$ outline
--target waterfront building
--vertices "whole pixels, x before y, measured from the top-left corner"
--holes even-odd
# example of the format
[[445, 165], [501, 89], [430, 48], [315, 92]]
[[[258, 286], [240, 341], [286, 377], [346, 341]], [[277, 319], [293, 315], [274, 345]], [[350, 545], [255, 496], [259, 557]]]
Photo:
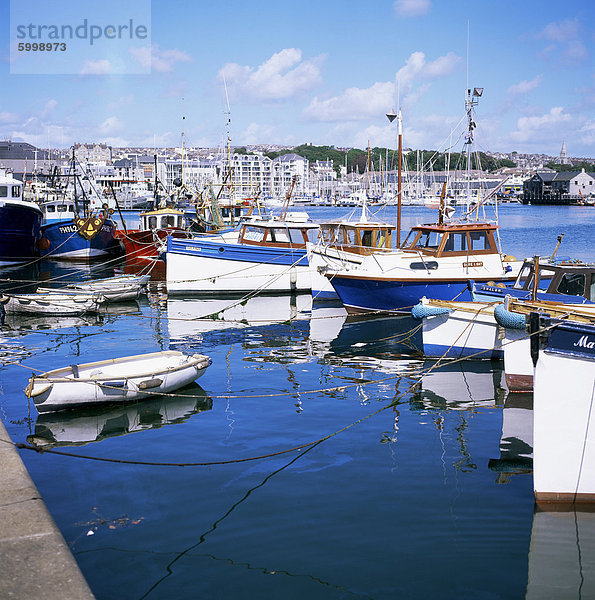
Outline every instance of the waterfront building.
[[538, 172], [523, 183], [523, 204], [547, 204], [551, 205], [574, 204], [580, 202], [586, 198], [595, 195], [595, 172], [587, 172], [583, 168], [580, 172], [572, 171], [561, 172], [547, 171]]

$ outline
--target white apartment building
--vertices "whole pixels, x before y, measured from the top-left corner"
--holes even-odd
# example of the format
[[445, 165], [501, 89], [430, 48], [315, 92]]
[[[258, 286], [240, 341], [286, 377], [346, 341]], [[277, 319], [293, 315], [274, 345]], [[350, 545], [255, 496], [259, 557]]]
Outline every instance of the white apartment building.
[[297, 175], [297, 180], [293, 192], [293, 196], [304, 196], [311, 193], [310, 184], [309, 161], [306, 159], [294, 153], [281, 155], [272, 161], [272, 168], [271, 195], [275, 197], [285, 196], [291, 185], [293, 177]]
[[219, 182], [221, 170], [221, 164], [214, 160], [205, 158], [203, 159], [186, 161], [176, 160], [171, 160], [159, 161], [157, 164], [157, 175], [159, 179], [168, 190], [174, 189], [174, 180], [178, 179], [190, 187], [202, 190], [210, 184]]

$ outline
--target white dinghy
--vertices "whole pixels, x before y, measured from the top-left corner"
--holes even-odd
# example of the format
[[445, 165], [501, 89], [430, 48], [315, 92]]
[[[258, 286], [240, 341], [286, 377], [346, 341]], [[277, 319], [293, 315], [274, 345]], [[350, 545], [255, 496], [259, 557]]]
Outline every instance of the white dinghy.
[[90, 312], [99, 312], [100, 306], [108, 300], [103, 294], [95, 293], [68, 294], [55, 291], [47, 291], [42, 293], [24, 294], [6, 294], [0, 297], [0, 302], [4, 304], [6, 313], [37, 315], [79, 315]]
[[78, 282], [69, 284], [63, 288], [51, 288], [39, 287], [36, 293], [42, 293], [57, 292], [67, 294], [84, 294], [97, 293], [105, 296], [108, 302], [120, 302], [138, 299], [150, 279], [150, 275], [121, 275], [119, 276]]
[[169, 393], [185, 386], [200, 377], [211, 363], [210, 358], [201, 354], [188, 355], [178, 351], [163, 351], [146, 354], [136, 355], [65, 367], [31, 377], [25, 393], [34, 400], [35, 406], [40, 413], [57, 411], [84, 405], [109, 402], [114, 403], [136, 400], [163, 393]]

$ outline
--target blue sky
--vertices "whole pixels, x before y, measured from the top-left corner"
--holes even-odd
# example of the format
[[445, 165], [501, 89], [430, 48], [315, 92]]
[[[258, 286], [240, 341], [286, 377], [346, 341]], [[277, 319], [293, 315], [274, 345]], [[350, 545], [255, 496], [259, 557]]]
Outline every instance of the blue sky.
[[[150, 39], [136, 40], [134, 47], [118, 46], [119, 57], [149, 74], [117, 74], [118, 57], [112, 54], [101, 57], [82, 45], [72, 56], [71, 74], [50, 74], [41, 53], [29, 54], [29, 60], [39, 60], [39, 74], [10, 74], [20, 65], [9, 52], [14, 39], [8, 0], [0, 0], [2, 29], [0, 48], [0, 137], [23, 140], [41, 146], [68, 146], [75, 142], [103, 142], [113, 145], [179, 145], [183, 114], [186, 144], [193, 146], [220, 146], [225, 136], [226, 82], [230, 104], [232, 144], [273, 143], [293, 145], [307, 142], [340, 146], [395, 146], [395, 125], [390, 126], [384, 114], [401, 103], [405, 146], [426, 149], [444, 148], [449, 142], [449, 134], [464, 115], [464, 94], [467, 84], [485, 88], [478, 107], [476, 140], [481, 150], [558, 153], [564, 140], [570, 156], [595, 156], [595, 105], [593, 61], [595, 8], [590, 0], [479, 0], [473, 3], [456, 0], [375, 0], [371, 1], [301, 0], [295, 3], [264, 0], [224, 1], [136, 0], [151, 13]], [[70, 1], [60, 7], [40, 0], [12, 0], [34, 20], [48, 6], [53, 7], [55, 21], [68, 22]], [[126, 1], [77, 2], [87, 10], [89, 17], [124, 18]], [[469, 33], [469, 62], [467, 58], [467, 29]]]

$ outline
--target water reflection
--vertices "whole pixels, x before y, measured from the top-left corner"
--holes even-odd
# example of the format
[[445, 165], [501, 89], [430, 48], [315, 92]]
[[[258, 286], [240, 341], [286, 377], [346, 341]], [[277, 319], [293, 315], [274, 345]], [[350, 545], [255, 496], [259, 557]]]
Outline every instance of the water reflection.
[[537, 508], [534, 513], [529, 552], [528, 579], [525, 600], [584, 599], [595, 598], [595, 507], [590, 510], [573, 509], [561, 512], [543, 511]]
[[432, 361], [423, 361], [423, 374], [412, 399], [412, 404], [419, 409], [456, 410], [466, 410], [480, 406], [485, 407], [502, 406], [506, 393], [501, 364], [488, 361], [467, 361], [440, 363]]
[[35, 291], [39, 277], [39, 262], [34, 262], [30, 264], [7, 266], [0, 267], [0, 292], [11, 293], [31, 293]]
[[508, 393], [504, 403], [502, 421], [502, 434], [500, 444], [500, 459], [490, 459], [489, 468], [498, 473], [497, 483], [508, 483], [511, 474], [527, 474], [532, 473], [533, 463], [532, 459], [533, 447], [533, 394]]
[[260, 326], [297, 320], [306, 320], [310, 318], [312, 302], [310, 293], [299, 295], [269, 296], [257, 296], [250, 298], [234, 298], [230, 296], [204, 299], [194, 298], [181, 299], [174, 297], [167, 298], [167, 315], [169, 332], [172, 343], [194, 339], [200, 340], [203, 333], [216, 330]]
[[212, 400], [198, 384], [191, 384], [178, 392], [173, 396], [159, 396], [134, 403], [92, 407], [54, 413], [39, 414], [35, 423], [34, 432], [26, 437], [29, 443], [44, 447], [69, 446], [78, 446], [100, 441], [107, 438], [184, 422], [192, 415], [212, 409]]
[[45, 330], [51, 331], [56, 329], [75, 328], [101, 325], [103, 321], [101, 314], [89, 313], [84, 315], [76, 316], [42, 315], [35, 315], [12, 313], [8, 313], [5, 318], [4, 327], [8, 330], [15, 332], [34, 330], [42, 331]]
[[408, 316], [372, 316], [363, 315], [347, 317], [338, 335], [330, 344], [330, 350], [335, 354], [340, 355], [344, 353], [352, 354], [356, 351], [361, 354], [366, 355], [398, 357], [403, 356], [407, 357], [416, 356], [420, 357], [421, 337], [419, 322]]

